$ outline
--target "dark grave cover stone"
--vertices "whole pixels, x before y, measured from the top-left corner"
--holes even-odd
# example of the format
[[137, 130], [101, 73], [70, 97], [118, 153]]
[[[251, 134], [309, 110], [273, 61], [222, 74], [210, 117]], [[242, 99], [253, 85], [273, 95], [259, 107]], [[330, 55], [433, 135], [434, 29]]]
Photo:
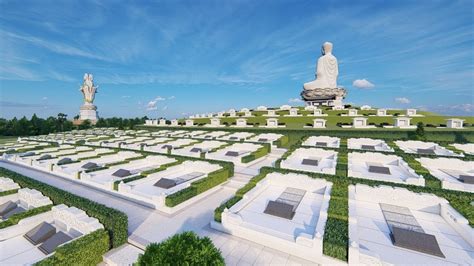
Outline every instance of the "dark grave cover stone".
[[273, 201], [269, 201], [264, 211], [264, 213], [282, 218], [289, 219], [290, 221], [293, 217], [295, 213], [293, 211], [293, 206], [289, 204], [281, 202]]
[[361, 145], [361, 148], [365, 150], [375, 150], [375, 146], [371, 145]]
[[417, 153], [421, 154], [434, 155], [435, 155], [435, 153], [434, 149], [417, 149]]
[[24, 236], [28, 241], [34, 245], [36, 245], [43, 242], [55, 234], [56, 230], [56, 228], [50, 224], [46, 222], [42, 222], [42, 223], [32, 229], [25, 234]]
[[468, 184], [474, 184], [474, 176], [466, 175], [460, 175], [459, 178], [460, 181], [465, 183]]
[[391, 173], [389, 168], [388, 167], [380, 166], [369, 166], [369, 167], [368, 171], [372, 173], [383, 174], [390, 175]]
[[44, 154], [46, 155], [42, 155], [38, 160], [45, 160], [50, 159], [53, 157], [49, 154]]
[[303, 165], [318, 166], [318, 160], [314, 159], [303, 159], [302, 162]]
[[230, 140], [236, 140], [239, 138], [235, 136], [233, 136], [228, 139]]
[[84, 164], [81, 168], [89, 170], [95, 168], [99, 167], [98, 166], [96, 163], [92, 162], [87, 162], [89, 163]]
[[69, 163], [73, 162], [71, 161], [73, 160], [67, 157], [65, 158], [63, 158], [59, 160], [57, 164], [60, 165]]
[[325, 142], [316, 142], [316, 144], [314, 145], [319, 146], [326, 147], [329, 145]]
[[53, 253], [58, 246], [72, 240], [72, 238], [64, 233], [60, 231], [59, 231], [41, 244], [38, 248], [42, 252], [47, 255]]
[[435, 236], [429, 234], [405, 229], [394, 226], [392, 227], [391, 238], [394, 245], [400, 247], [424, 253], [431, 255], [440, 257], [445, 258], [444, 254], [441, 251]]
[[174, 147], [171, 145], [164, 145], [160, 148], [165, 149], [171, 149]]
[[266, 142], [269, 140], [266, 138], [260, 138], [259, 137], [258, 142]]
[[200, 148], [195, 148], [197, 147], [193, 148], [190, 150], [190, 152], [199, 153], [197, 152], [201, 153], [202, 151], [202, 149]]
[[176, 186], [176, 181], [171, 179], [163, 178], [162, 177], [159, 181], [154, 184], [154, 186], [166, 189], [168, 189], [172, 187]]
[[2, 216], [17, 207], [17, 204], [11, 201], [8, 201], [0, 205], [0, 216]]
[[111, 175], [118, 177], [126, 177], [131, 175], [131, 172], [128, 170], [124, 169], [120, 169], [116, 171]]
[[227, 151], [225, 155], [226, 156], [236, 157], [239, 156], [239, 153], [235, 151]]

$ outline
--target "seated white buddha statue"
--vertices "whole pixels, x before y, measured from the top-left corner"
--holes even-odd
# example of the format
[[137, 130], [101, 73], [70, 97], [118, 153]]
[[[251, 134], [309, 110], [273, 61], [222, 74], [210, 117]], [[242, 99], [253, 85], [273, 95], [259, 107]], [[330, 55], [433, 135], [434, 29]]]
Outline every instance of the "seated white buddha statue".
[[309, 82], [304, 84], [304, 91], [319, 89], [330, 88], [337, 88], [338, 65], [336, 57], [332, 55], [333, 44], [329, 42], [325, 42], [322, 46], [322, 56], [318, 59], [317, 63], [316, 72], [316, 80]]

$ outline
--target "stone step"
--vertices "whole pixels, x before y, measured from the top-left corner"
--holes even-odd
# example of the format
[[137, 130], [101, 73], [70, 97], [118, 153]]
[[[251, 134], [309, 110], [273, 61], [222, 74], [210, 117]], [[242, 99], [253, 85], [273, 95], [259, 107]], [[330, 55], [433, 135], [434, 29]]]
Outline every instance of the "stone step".
[[244, 186], [247, 183], [234, 182], [230, 182], [226, 184], [222, 187], [225, 189], [237, 190]]
[[144, 253], [144, 251], [130, 244], [127, 243], [117, 248], [113, 249], [109, 251], [103, 255], [103, 264], [108, 266], [131, 265], [137, 261], [139, 255]]

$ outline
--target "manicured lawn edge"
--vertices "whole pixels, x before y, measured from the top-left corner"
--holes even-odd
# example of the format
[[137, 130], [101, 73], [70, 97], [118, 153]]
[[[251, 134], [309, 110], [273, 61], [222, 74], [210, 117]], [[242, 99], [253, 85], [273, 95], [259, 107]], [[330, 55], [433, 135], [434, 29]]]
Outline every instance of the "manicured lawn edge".
[[6, 227], [18, 224], [19, 221], [25, 218], [49, 211], [50, 211], [53, 205], [46, 205], [48, 206], [44, 206], [28, 210], [24, 212], [15, 214], [8, 218], [7, 220], [0, 222], [0, 229], [6, 228]]
[[271, 152], [271, 145], [268, 143], [260, 143], [260, 145], [264, 145], [255, 151], [251, 153], [248, 155], [242, 157], [241, 160], [242, 163], [248, 163], [257, 159], [265, 156], [269, 153]]

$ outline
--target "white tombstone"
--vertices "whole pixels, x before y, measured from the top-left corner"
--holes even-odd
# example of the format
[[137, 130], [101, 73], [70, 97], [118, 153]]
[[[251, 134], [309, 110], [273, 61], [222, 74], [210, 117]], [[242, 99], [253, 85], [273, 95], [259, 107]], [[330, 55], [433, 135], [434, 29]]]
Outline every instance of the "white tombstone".
[[333, 106], [332, 109], [333, 110], [344, 110], [344, 106], [340, 105], [335, 105], [337, 106]]
[[195, 115], [190, 115], [189, 117], [190, 119], [194, 119], [195, 117]]
[[212, 118], [213, 116], [213, 114], [212, 113], [208, 113], [207, 116], [208, 118]]
[[220, 127], [221, 125], [220, 123], [220, 119], [218, 118], [212, 118], [211, 120], [210, 118], [210, 123], [212, 124], [209, 124], [213, 127]]
[[270, 118], [266, 119], [266, 127], [271, 128], [277, 128], [278, 126], [278, 119], [276, 118]]
[[358, 110], [356, 109], [349, 109], [348, 112], [348, 116], [358, 116]]
[[244, 117], [251, 117], [252, 115], [253, 114], [249, 111], [245, 111], [244, 113]]
[[296, 108], [291, 108], [289, 111], [289, 115], [287, 116], [299, 116], [298, 111], [298, 109]]
[[166, 126], [166, 120], [164, 119], [160, 119], [159, 122], [159, 126]]
[[227, 112], [229, 113], [229, 117], [236, 117], [236, 111], [233, 109], [231, 109]]
[[194, 126], [194, 121], [190, 119], [186, 120], [185, 121], [185, 126], [189, 127]]
[[447, 128], [460, 129], [464, 128], [463, 127], [463, 121], [465, 120], [454, 118], [450, 118], [452, 119], [447, 119]]
[[243, 113], [251, 111], [247, 108], [243, 108], [239, 111]]
[[309, 105], [305, 106], [304, 110], [307, 111], [313, 111], [317, 108], [316, 107], [312, 105]]
[[153, 121], [152, 119], [152, 125], [153, 125], [157, 126], [158, 124], [158, 120], [154, 119]]
[[363, 105], [363, 107], [362, 105], [360, 109], [363, 110], [371, 110], [372, 109], [371, 106], [367, 105]]
[[393, 119], [395, 119], [394, 126], [394, 127], [401, 128], [409, 128], [411, 127], [410, 122], [411, 118], [407, 117], [397, 117]]
[[357, 117], [353, 118], [353, 127], [356, 128], [366, 128], [367, 126], [367, 118], [363, 117]]
[[280, 110], [290, 110], [291, 108], [291, 106], [289, 105], [282, 105], [281, 107], [280, 105]]
[[377, 109], [377, 116], [387, 116], [387, 110], [385, 109]]
[[177, 119], [173, 119], [172, 121], [171, 119], [171, 126], [178, 126], [179, 124]]
[[316, 108], [315, 108], [313, 112], [313, 116], [322, 116], [324, 115], [322, 111], [322, 109]]
[[407, 109], [406, 111], [406, 115], [409, 116], [416, 116], [417, 114], [417, 110], [415, 109]]
[[236, 127], [247, 127], [247, 119], [241, 118], [237, 119], [236, 120]]
[[326, 128], [326, 120], [324, 119], [314, 119], [313, 122], [313, 128]]
[[153, 120], [147, 119], [149, 120], [145, 120], [145, 125], [148, 125], [149, 126], [153, 124]]
[[224, 117], [224, 113], [226, 112], [218, 112], [217, 115], [217, 117]]
[[279, 116], [276, 114], [276, 110], [268, 110], [267, 113], [266, 117], [267, 116], [269, 117], [274, 116]]
[[255, 109], [257, 109], [257, 111], [266, 111], [267, 109], [267, 107], [265, 106], [259, 106]]

